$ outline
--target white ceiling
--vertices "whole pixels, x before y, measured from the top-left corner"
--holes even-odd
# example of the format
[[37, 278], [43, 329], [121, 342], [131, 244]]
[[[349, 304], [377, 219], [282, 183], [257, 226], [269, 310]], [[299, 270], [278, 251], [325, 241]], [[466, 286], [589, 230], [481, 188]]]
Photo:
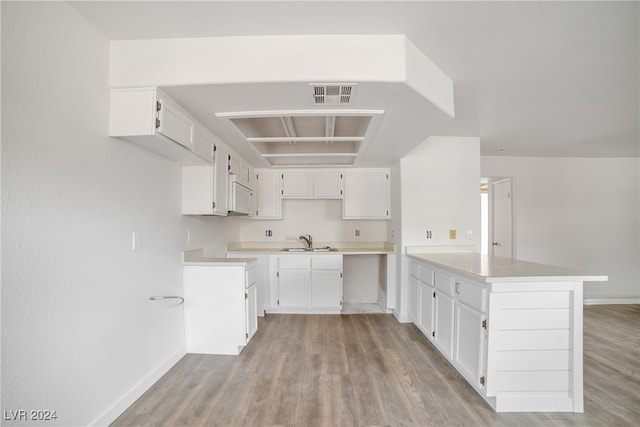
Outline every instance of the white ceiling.
[[[388, 165], [430, 135], [480, 136], [482, 155], [609, 157], [640, 155], [640, 2], [546, 2], [316, 1], [144, 2], [70, 2], [72, 6], [111, 40], [256, 35], [363, 34], [404, 34], [453, 81], [455, 94], [455, 119], [443, 119], [430, 104], [403, 85], [358, 83], [358, 108], [385, 109], [385, 115], [362, 165], [379, 166]], [[257, 158], [231, 129], [213, 116], [215, 112], [250, 110], [294, 109], [300, 106], [274, 101], [273, 95], [299, 90], [295, 85], [255, 83], [247, 84], [164, 88], [182, 105], [241, 153], [257, 163]]]

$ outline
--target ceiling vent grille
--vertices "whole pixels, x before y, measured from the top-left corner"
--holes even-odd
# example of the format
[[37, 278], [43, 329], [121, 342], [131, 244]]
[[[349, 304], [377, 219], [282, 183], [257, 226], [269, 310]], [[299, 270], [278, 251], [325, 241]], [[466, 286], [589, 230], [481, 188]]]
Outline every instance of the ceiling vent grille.
[[310, 84], [313, 88], [313, 102], [317, 105], [348, 105], [352, 104], [355, 93], [356, 83], [351, 83], [349, 84]]

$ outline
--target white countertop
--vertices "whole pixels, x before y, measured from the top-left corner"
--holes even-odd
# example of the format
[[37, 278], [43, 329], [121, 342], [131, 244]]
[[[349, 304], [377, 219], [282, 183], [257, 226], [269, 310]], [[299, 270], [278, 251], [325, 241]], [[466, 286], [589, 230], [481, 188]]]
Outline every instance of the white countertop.
[[437, 267], [444, 268], [478, 281], [489, 283], [512, 282], [573, 281], [608, 281], [608, 276], [584, 274], [567, 268], [505, 258], [481, 255], [476, 253], [407, 253], [407, 256], [416, 260], [426, 262]]
[[207, 257], [203, 256], [203, 251], [200, 249], [183, 252], [183, 266], [204, 266], [237, 265], [242, 265], [247, 266], [257, 261], [256, 258], [229, 258]]
[[355, 255], [384, 254], [390, 254], [395, 253], [395, 244], [388, 242], [326, 242], [314, 243], [314, 247], [319, 248], [327, 246], [338, 249], [335, 251], [324, 251], [314, 252], [300, 251], [290, 252], [282, 251], [283, 248], [303, 248], [304, 246], [299, 242], [239, 242], [227, 244], [227, 253], [288, 254], [332, 254]]

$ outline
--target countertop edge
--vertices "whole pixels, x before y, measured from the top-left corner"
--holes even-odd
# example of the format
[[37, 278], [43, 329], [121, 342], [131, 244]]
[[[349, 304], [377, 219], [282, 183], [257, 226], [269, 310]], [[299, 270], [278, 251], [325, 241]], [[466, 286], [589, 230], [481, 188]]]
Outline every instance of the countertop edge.
[[[593, 281], [597, 282], [604, 281], [608, 281], [608, 276], [604, 275], [589, 275], [581, 274], [567, 270], [567, 274], [545, 274], [535, 275], [529, 274], [507, 275], [484, 274], [463, 269], [455, 265], [432, 259], [435, 254], [431, 253], [415, 254], [407, 254], [408, 257], [415, 260], [431, 264], [437, 267], [449, 270], [474, 280], [486, 283], [532, 282], [589, 282]], [[557, 270], [562, 268], [555, 266], [528, 262], [524, 261], [512, 260], [513, 265], [536, 265], [542, 268], [546, 267]], [[470, 255], [479, 256], [479, 254], [460, 253], [467, 257]], [[499, 259], [496, 257], [487, 257], [490, 259]], [[454, 253], [448, 255], [458, 255]]]

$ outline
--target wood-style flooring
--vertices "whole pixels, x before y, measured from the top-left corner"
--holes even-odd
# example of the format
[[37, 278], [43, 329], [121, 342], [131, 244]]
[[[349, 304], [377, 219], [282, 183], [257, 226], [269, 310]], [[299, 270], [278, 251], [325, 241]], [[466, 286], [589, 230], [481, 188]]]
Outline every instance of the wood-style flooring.
[[630, 426], [640, 425], [640, 305], [585, 306], [584, 313], [584, 413], [495, 413], [412, 324], [399, 324], [392, 315], [380, 314], [332, 315], [269, 315], [260, 321], [258, 332], [240, 356], [187, 355], [112, 424], [116, 426], [194, 426], [217, 425], [252, 426], [286, 425], [317, 426]]

